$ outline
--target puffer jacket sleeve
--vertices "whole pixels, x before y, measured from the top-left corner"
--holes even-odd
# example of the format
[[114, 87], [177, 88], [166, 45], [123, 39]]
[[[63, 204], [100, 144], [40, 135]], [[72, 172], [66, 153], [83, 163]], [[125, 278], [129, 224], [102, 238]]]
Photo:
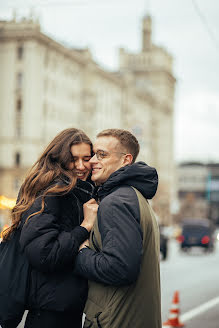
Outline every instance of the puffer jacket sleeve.
[[104, 284], [118, 286], [130, 284], [136, 281], [140, 271], [142, 252], [142, 243], [143, 237], [140, 225], [140, 210], [138, 204], [137, 197], [134, 191], [130, 187], [129, 190], [125, 189], [122, 191], [120, 188], [120, 193], [121, 194], [107, 197], [101, 203], [98, 212], [98, 225], [102, 241], [102, 250], [97, 252], [89, 248], [84, 248], [80, 251], [75, 263], [75, 273], [79, 274], [88, 279]]
[[26, 255], [31, 265], [36, 269], [40, 271], [47, 272], [57, 271], [74, 267], [73, 266], [80, 244], [88, 238], [89, 234], [87, 230], [80, 226], [75, 227], [73, 230], [68, 232], [61, 230], [59, 222], [60, 208], [60, 196], [47, 196], [45, 199], [45, 208], [43, 213], [34, 215], [27, 220], [28, 216], [40, 210], [42, 201], [41, 197], [37, 198], [29, 210], [25, 212], [21, 220], [25, 222], [21, 231], [20, 244]]

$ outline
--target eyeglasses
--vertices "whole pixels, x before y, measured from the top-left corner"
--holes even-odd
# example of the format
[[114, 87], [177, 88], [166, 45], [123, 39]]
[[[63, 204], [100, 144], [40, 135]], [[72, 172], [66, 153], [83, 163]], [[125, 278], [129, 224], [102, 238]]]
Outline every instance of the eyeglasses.
[[96, 155], [97, 159], [101, 161], [102, 160], [107, 157], [109, 157], [112, 153], [116, 153], [124, 155], [126, 155], [126, 153], [120, 152], [107, 152], [102, 150], [98, 150], [98, 151], [93, 153], [93, 157], [94, 156]]

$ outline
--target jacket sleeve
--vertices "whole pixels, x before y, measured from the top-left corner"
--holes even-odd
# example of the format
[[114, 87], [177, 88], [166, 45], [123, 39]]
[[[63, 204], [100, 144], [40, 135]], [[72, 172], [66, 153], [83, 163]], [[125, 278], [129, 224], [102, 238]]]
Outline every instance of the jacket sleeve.
[[119, 195], [119, 197], [110, 197], [110, 202], [105, 201], [105, 198], [99, 207], [98, 216], [98, 224], [101, 235], [102, 243], [102, 249], [100, 252], [96, 252], [89, 248], [85, 248], [80, 251], [76, 260], [75, 271], [78, 274], [90, 280], [110, 285], [119, 286], [133, 283], [137, 279], [140, 269], [142, 250], [142, 231], [140, 225], [140, 210], [138, 205], [137, 197], [134, 190], [132, 196], [135, 199], [130, 199], [125, 195]]
[[[80, 244], [87, 239], [89, 235], [87, 230], [84, 228], [79, 226], [74, 228], [72, 231], [68, 232], [61, 230], [59, 222], [60, 202], [60, 196], [47, 196], [45, 199], [45, 208], [43, 213], [35, 215], [28, 219], [23, 226], [21, 233], [20, 242], [22, 249], [24, 249], [26, 255], [31, 265], [39, 271], [49, 272], [71, 268], [73, 267], [74, 263]], [[25, 221], [29, 215], [38, 211], [41, 209], [42, 198], [38, 197], [29, 210], [24, 213], [23, 221]]]

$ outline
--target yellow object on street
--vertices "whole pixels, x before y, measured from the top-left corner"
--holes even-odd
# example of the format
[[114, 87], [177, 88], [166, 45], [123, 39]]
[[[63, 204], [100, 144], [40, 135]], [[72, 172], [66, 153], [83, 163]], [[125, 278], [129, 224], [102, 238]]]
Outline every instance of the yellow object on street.
[[11, 209], [15, 206], [16, 202], [16, 199], [14, 199], [8, 198], [2, 195], [0, 197], [0, 209]]

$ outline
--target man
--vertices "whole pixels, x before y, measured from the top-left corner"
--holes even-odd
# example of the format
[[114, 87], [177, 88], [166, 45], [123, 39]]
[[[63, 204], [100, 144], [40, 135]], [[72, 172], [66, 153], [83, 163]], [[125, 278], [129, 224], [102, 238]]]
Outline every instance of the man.
[[[98, 197], [100, 202], [96, 222], [90, 234], [89, 248], [86, 243], [82, 245], [75, 264], [76, 272], [89, 280], [89, 289], [88, 298], [85, 309], [86, 317], [84, 327], [101, 328], [161, 328], [160, 290], [159, 249], [159, 232], [157, 223], [152, 210], [147, 200], [155, 195], [157, 189], [158, 179], [156, 170], [142, 162], [134, 163], [139, 151], [139, 145], [137, 139], [128, 131], [117, 129], [111, 129], [103, 131], [97, 135], [97, 139], [94, 145], [94, 155], [90, 161], [92, 165], [92, 179], [98, 187]], [[85, 210], [85, 216], [90, 214]]]

